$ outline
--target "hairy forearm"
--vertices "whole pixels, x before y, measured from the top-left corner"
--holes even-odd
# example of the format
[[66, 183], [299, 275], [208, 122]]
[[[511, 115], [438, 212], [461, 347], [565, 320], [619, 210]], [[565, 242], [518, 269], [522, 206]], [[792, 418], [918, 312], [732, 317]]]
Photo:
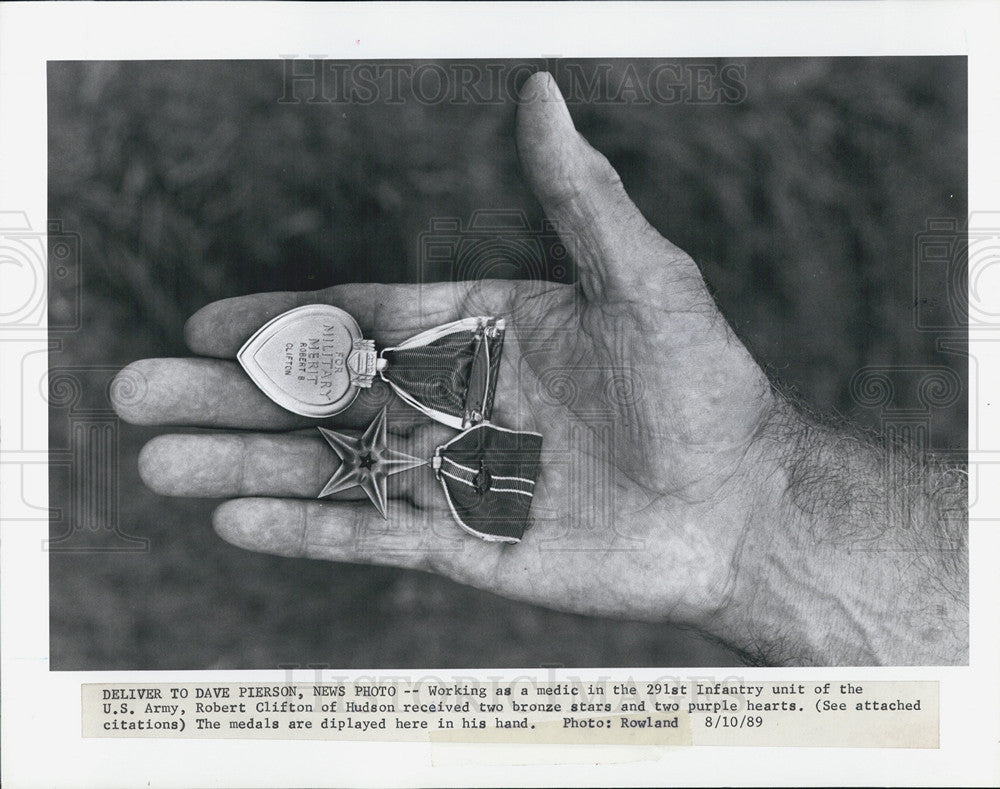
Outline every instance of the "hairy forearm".
[[749, 458], [757, 479], [752, 511], [737, 560], [729, 601], [712, 630], [753, 663], [784, 665], [956, 664], [968, 661], [968, 580], [966, 475], [959, 469], [939, 465], [905, 445], [882, 446], [849, 430], [824, 426], [782, 402], [761, 430]]

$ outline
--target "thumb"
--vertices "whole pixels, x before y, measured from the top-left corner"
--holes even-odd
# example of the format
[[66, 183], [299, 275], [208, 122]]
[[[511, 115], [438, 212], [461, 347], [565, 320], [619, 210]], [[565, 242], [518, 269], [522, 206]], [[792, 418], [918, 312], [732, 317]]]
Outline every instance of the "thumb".
[[552, 76], [546, 72], [533, 73], [521, 90], [517, 118], [517, 146], [525, 176], [549, 219], [555, 221], [564, 243], [573, 252], [586, 298], [614, 301], [634, 299], [639, 296], [653, 296], [664, 307], [676, 306], [662, 300], [703, 298], [704, 284], [696, 265], [685, 253], [661, 236], [645, 219], [626, 193], [620, 178], [606, 158], [596, 150], [576, 131], [564, 100]]

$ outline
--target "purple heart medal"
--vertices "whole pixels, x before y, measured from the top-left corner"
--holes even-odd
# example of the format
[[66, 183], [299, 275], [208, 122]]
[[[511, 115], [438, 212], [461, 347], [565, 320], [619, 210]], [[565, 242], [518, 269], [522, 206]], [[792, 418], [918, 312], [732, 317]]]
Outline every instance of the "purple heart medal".
[[302, 416], [322, 418], [341, 412], [353, 403], [361, 389], [372, 385], [377, 365], [374, 342], [363, 338], [361, 330], [354, 318], [343, 310], [329, 305], [314, 304], [296, 308], [271, 320], [254, 333], [237, 354], [237, 359], [255, 384], [270, 398], [285, 409]]
[[376, 374], [406, 402], [437, 421], [460, 430], [489, 419], [492, 409], [504, 333], [504, 320], [488, 317], [468, 318], [433, 328], [376, 354], [374, 341], [363, 338], [359, 325], [346, 311], [330, 305], [314, 304], [293, 309], [274, 318], [252, 335], [236, 356], [253, 382], [276, 403], [295, 414], [321, 419], [341, 412], [352, 404], [362, 388], [371, 387]]

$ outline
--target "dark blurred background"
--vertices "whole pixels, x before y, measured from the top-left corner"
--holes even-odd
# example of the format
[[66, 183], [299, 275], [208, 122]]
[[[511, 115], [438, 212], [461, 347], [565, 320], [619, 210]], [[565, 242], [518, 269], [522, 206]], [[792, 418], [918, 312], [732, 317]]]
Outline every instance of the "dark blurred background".
[[[422, 278], [419, 237], [436, 217], [470, 218], [476, 210], [521, 210], [536, 229], [543, 216], [520, 176], [513, 137], [516, 85], [532, 68], [554, 67], [579, 129], [616, 166], [633, 198], [654, 226], [697, 259], [725, 315], [770, 374], [816, 410], [840, 414], [877, 431], [894, 408], [926, 415], [931, 448], [959, 453], [966, 445], [964, 333], [948, 309], [962, 278], [918, 269], [929, 220], [952, 219], [960, 229], [966, 216], [966, 67], [960, 57], [658, 61], [495, 62], [426, 64], [418, 87], [403, 70], [371, 89], [371, 65], [255, 62], [55, 62], [49, 64], [50, 355], [52, 544], [50, 558], [51, 664], [54, 669], [146, 669], [327, 667], [690, 666], [735, 664], [734, 655], [676, 627], [566, 615], [508, 601], [419, 572], [274, 557], [242, 551], [215, 537], [209, 520], [216, 501], [163, 499], [144, 488], [135, 470], [138, 451], [157, 431], [120, 424], [109, 409], [108, 387], [115, 370], [139, 357], [186, 355], [181, 331], [186, 317], [210, 300], [264, 290], [312, 289], [349, 281], [415, 282]], [[912, 371], [950, 369], [962, 384], [962, 396], [927, 407]], [[859, 397], [859, 370], [890, 368], [888, 394]], [[433, 87], [440, 74], [456, 76], [448, 94]], [[458, 90], [461, 69], [484, 77]], [[324, 81], [288, 78], [316, 68]], [[931, 226], [948, 243], [948, 221]]]

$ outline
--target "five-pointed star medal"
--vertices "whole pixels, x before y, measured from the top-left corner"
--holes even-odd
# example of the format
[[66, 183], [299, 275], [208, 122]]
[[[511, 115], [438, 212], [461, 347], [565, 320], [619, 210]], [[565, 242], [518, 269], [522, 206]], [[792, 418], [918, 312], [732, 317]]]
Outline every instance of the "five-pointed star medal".
[[377, 415], [359, 440], [321, 427], [320, 432], [342, 461], [341, 465], [319, 494], [320, 498], [357, 486], [361, 487], [382, 516], [386, 519], [386, 481], [388, 476], [425, 464], [427, 461], [388, 448], [386, 438], [386, 408]]

